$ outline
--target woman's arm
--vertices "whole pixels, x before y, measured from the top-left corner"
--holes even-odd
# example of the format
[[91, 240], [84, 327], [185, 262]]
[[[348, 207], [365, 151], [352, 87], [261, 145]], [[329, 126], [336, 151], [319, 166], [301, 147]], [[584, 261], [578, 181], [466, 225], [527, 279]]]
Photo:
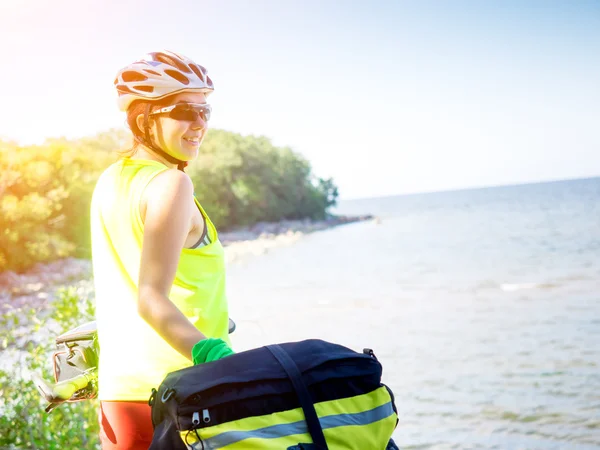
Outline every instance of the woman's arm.
[[146, 188], [140, 209], [144, 223], [144, 232], [139, 280], [138, 314], [176, 350], [190, 360], [193, 346], [205, 337], [168, 298], [175, 276], [180, 254], [191, 227], [191, 221], [194, 207], [192, 182], [186, 174], [177, 170], [168, 170], [156, 176]]

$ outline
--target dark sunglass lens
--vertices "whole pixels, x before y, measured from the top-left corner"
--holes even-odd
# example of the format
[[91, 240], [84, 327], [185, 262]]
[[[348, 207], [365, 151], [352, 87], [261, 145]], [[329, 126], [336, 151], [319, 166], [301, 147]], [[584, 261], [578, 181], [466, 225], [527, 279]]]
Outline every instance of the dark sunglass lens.
[[209, 108], [202, 108], [202, 109], [201, 113], [204, 121], [206, 121], [210, 120], [210, 118], [211, 112]]
[[182, 105], [183, 106], [178, 106], [173, 109], [170, 113], [170, 117], [176, 120], [191, 121], [195, 121], [198, 116], [197, 112], [190, 108], [186, 106]]
[[208, 121], [210, 117], [210, 111], [208, 108], [200, 107], [191, 107], [187, 105], [179, 105], [170, 112], [170, 117], [176, 120], [189, 121], [196, 121], [200, 115], [204, 121]]

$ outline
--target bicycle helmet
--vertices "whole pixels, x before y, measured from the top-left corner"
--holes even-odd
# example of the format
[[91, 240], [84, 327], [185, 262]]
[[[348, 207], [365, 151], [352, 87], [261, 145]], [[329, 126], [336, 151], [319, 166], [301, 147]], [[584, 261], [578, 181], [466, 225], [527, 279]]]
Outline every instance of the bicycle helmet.
[[176, 93], [187, 91], [197, 91], [208, 93], [214, 90], [213, 82], [207, 74], [207, 69], [184, 56], [166, 50], [148, 53], [145, 57], [126, 66], [119, 71], [114, 83], [118, 93], [118, 105], [121, 111], [126, 111], [133, 101], [138, 100], [154, 101]]
[[[167, 50], [148, 53], [145, 57], [126, 66], [119, 71], [114, 81], [118, 94], [118, 106], [121, 111], [127, 111], [134, 101], [141, 100], [152, 102], [180, 92], [196, 91], [208, 94], [214, 90], [213, 82], [207, 74], [207, 70], [187, 57]], [[187, 165], [187, 161], [179, 160], [153, 144], [149, 132], [149, 115], [151, 111], [151, 102], [145, 107], [143, 131], [144, 137], [133, 134], [137, 141], [161, 155], [170, 162], [178, 165], [179, 170], [183, 170]]]

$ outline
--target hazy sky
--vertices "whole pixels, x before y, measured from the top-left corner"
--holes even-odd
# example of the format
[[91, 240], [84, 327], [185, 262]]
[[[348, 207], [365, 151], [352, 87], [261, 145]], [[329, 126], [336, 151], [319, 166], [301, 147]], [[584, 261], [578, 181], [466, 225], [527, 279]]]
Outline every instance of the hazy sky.
[[344, 198], [350, 198], [554, 179], [600, 175], [600, 2], [596, 1], [349, 1], [312, 1], [101, 0], [0, 0], [0, 83], [1, 87], [0, 136], [34, 144], [48, 137], [89, 135], [124, 124], [124, 115], [117, 110], [113, 81], [117, 69], [149, 52], [164, 48], [183, 53], [208, 68], [217, 90], [209, 99], [213, 107], [212, 126], [246, 134], [267, 135], [278, 145], [288, 145], [308, 158], [318, 176], [334, 177]]

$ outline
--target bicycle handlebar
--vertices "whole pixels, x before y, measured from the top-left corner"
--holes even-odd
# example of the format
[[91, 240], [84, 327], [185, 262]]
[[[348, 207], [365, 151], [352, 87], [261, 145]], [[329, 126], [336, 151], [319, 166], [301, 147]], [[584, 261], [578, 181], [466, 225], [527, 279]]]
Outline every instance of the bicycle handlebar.
[[56, 383], [47, 383], [42, 377], [37, 374], [33, 373], [32, 378], [38, 391], [49, 403], [54, 404], [62, 403], [70, 399], [78, 391], [87, 387], [89, 383], [90, 383], [97, 378], [97, 369], [93, 368], [73, 378]]
[[[73, 378], [55, 383], [47, 383], [39, 374], [32, 373], [32, 379], [38, 391], [49, 404], [46, 409], [46, 412], [49, 412], [60, 404], [72, 400], [77, 400], [72, 398], [77, 392], [86, 388], [92, 383], [97, 382], [97, 368], [94, 367]], [[229, 334], [233, 333], [236, 328], [235, 322], [230, 318], [228, 329]], [[96, 384], [89, 389], [95, 389]]]

